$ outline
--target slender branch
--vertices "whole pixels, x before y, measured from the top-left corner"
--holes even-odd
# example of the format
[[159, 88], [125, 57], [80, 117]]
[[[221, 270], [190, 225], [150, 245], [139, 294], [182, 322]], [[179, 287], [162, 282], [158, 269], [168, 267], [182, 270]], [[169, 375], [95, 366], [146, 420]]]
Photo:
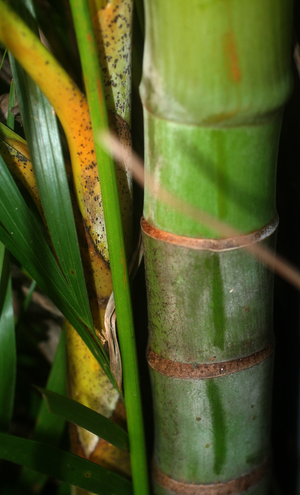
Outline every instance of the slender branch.
[[[118, 333], [122, 357], [124, 393], [128, 428], [134, 493], [138, 495], [145, 495], [149, 494], [148, 474], [145, 443], [136, 349], [128, 272], [127, 270], [125, 246], [122, 230], [122, 223], [115, 167], [113, 160], [104, 152], [100, 143], [95, 141], [95, 148], [98, 167], [108, 243], [115, 302], [118, 327]], [[91, 116], [94, 139], [103, 131], [103, 92], [100, 68], [98, 63], [96, 45], [87, 0], [70, 0], [75, 29], [78, 41], [80, 55]]]

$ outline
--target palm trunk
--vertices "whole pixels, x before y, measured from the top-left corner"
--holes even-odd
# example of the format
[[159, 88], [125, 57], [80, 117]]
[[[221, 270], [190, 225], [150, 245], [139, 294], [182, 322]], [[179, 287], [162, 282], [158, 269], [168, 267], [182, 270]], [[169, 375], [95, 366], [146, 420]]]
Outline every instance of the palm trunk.
[[[154, 397], [155, 439], [153, 479], [155, 494], [229, 494], [246, 492], [252, 495], [267, 495], [269, 487], [271, 402], [273, 358], [272, 309], [273, 275], [258, 259], [251, 256], [244, 247], [257, 242], [274, 250], [278, 220], [275, 205], [276, 160], [283, 105], [291, 89], [290, 58], [291, 2], [264, 0], [229, 0], [218, 2], [192, 0], [183, 6], [179, 0], [161, 2], [146, 0], [146, 35], [142, 95], [145, 113], [146, 153], [146, 169], [156, 180], [155, 191], [145, 188], [144, 218], [142, 224], [144, 237], [150, 332], [148, 359]], [[243, 238], [222, 238], [211, 226], [191, 218], [160, 200], [159, 188], [167, 189], [179, 198], [207, 212], [244, 234]]]

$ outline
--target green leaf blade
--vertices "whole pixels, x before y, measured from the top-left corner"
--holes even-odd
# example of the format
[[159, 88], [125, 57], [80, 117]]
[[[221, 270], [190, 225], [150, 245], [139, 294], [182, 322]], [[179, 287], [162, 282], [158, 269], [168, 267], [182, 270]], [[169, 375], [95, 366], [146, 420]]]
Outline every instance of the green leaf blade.
[[[38, 417], [36, 426], [32, 438], [37, 441], [43, 442], [53, 446], [57, 446], [61, 437], [65, 424], [65, 420], [55, 416], [49, 412], [44, 402], [42, 402]], [[54, 394], [66, 394], [66, 334], [65, 330], [62, 330], [58, 345], [47, 383], [45, 393]]]
[[[0, 216], [2, 224], [6, 231], [6, 237], [3, 232], [4, 244], [9, 240], [10, 248], [15, 247], [14, 254], [33, 277], [43, 289], [47, 285], [46, 291], [52, 299], [56, 302], [58, 298], [57, 293], [62, 296], [61, 300], [70, 301], [74, 302], [70, 296], [70, 292], [67, 284], [55, 259], [46, 241], [45, 235], [37, 216], [33, 211], [29, 209], [17, 188], [1, 156], [0, 158]], [[66, 290], [66, 297], [63, 296]], [[76, 312], [77, 307], [73, 307]], [[66, 303], [61, 305], [64, 307]]]
[[10, 88], [9, 99], [8, 111], [7, 122], [8, 128], [9, 126], [12, 130], [14, 129], [14, 125], [15, 119], [12, 113], [11, 112], [11, 108], [14, 107], [15, 103], [15, 85], [13, 80], [12, 80]]
[[51, 239], [60, 265], [80, 308], [89, 327], [92, 328], [92, 318], [89, 305], [78, 241], [65, 166], [55, 115], [49, 102], [32, 80], [14, 59], [10, 57], [21, 113], [31, 158], [39, 192]]
[[[37, 441], [44, 442], [55, 447], [58, 446], [65, 427], [65, 420], [59, 416], [55, 416], [48, 411], [45, 401], [42, 401], [32, 439]], [[62, 331], [51, 370], [49, 376], [47, 383], [47, 390], [52, 390], [58, 393], [66, 394], [66, 338], [65, 331]], [[35, 471], [27, 467], [23, 466], [18, 484], [21, 493], [29, 491], [36, 494], [40, 492], [47, 480], [47, 475]]]
[[128, 435], [122, 428], [102, 415], [83, 405], [78, 402], [48, 390], [37, 388], [43, 395], [50, 411], [54, 414], [59, 415], [79, 426], [84, 428], [107, 441], [113, 445], [123, 450], [128, 450], [129, 448]]
[[15, 389], [16, 373], [16, 349], [14, 319], [10, 267], [9, 254], [2, 243], [0, 243], [0, 270], [1, 274], [0, 287], [0, 376], [3, 378], [0, 381], [0, 431], [5, 432], [9, 430], [13, 410]]
[[84, 321], [84, 316], [81, 310], [69, 289], [68, 285], [48, 245], [42, 226], [36, 213], [28, 208], [2, 158], [0, 156], [0, 216], [2, 227], [0, 223], [0, 239], [20, 262], [37, 282], [39, 286], [52, 300], [77, 331], [106, 373], [113, 384], [117, 387], [114, 379], [110, 370], [108, 359], [105, 352], [96, 338], [88, 329], [88, 322]]
[[19, 464], [26, 466], [37, 471], [53, 477], [59, 480], [79, 487], [98, 495], [132, 495], [132, 486], [131, 482], [117, 474], [102, 467], [92, 462], [57, 448], [37, 442], [2, 433], [0, 433], [0, 458]]
[[[64, 161], [55, 114], [51, 105], [38, 87], [14, 58], [10, 56], [11, 63], [22, 117], [35, 175], [52, 243], [61, 268], [68, 284], [68, 292], [71, 297], [72, 305], [80, 319], [90, 330], [82, 335], [82, 325], [74, 324], [74, 318], [70, 319], [67, 313], [62, 310], [63, 313], [78, 332], [90, 349], [93, 340], [93, 353], [114, 386], [118, 388], [109, 366], [106, 354], [98, 340], [89, 334], [94, 331], [93, 322], [88, 298], [72, 206]], [[23, 0], [19, 5], [22, 14], [25, 4], [30, 12], [34, 11], [31, 0]], [[27, 15], [23, 14], [31, 29], [37, 29], [31, 14]], [[59, 303], [50, 296], [59, 308]], [[60, 296], [65, 297], [61, 291]]]

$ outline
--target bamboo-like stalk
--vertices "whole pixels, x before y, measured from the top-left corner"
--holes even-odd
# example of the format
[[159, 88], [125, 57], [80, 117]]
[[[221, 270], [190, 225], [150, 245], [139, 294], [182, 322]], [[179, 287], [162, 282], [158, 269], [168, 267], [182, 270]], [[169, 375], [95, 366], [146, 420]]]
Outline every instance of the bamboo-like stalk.
[[[272, 304], [273, 277], [270, 271], [231, 239], [222, 239], [218, 232], [163, 203], [149, 190], [146, 181], [143, 228], [144, 238], [150, 333], [148, 356], [153, 391], [155, 424], [155, 444], [153, 477], [155, 494], [217, 494], [241, 493], [267, 495], [269, 488], [271, 402], [273, 357]], [[157, 191], [161, 187], [246, 234], [245, 244], [262, 243], [274, 249], [277, 224], [275, 193], [277, 151], [283, 105], [291, 91], [290, 56], [292, 2], [263, 0], [190, 1], [183, 7], [179, 0], [161, 2], [146, 0], [146, 36], [143, 75], [141, 90], [145, 113], [146, 169], [156, 180]]]

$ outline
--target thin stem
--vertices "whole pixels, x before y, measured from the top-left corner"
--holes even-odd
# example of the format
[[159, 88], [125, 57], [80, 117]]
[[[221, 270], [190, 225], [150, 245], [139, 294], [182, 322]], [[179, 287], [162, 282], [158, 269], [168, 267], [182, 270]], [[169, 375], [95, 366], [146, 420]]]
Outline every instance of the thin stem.
[[[140, 392], [136, 350], [131, 302], [129, 281], [126, 262], [126, 255], [122, 229], [122, 225], [118, 191], [114, 164], [112, 160], [103, 150], [99, 142], [95, 146], [100, 181], [108, 243], [116, 309], [120, 345], [122, 356], [125, 400], [130, 446], [132, 472], [134, 493], [138, 495], [145, 495], [149, 494], [148, 475]], [[96, 47], [87, 0], [70, 0], [71, 7], [77, 38], [89, 105], [94, 136], [98, 136], [107, 126], [100, 69], [97, 57]]]

